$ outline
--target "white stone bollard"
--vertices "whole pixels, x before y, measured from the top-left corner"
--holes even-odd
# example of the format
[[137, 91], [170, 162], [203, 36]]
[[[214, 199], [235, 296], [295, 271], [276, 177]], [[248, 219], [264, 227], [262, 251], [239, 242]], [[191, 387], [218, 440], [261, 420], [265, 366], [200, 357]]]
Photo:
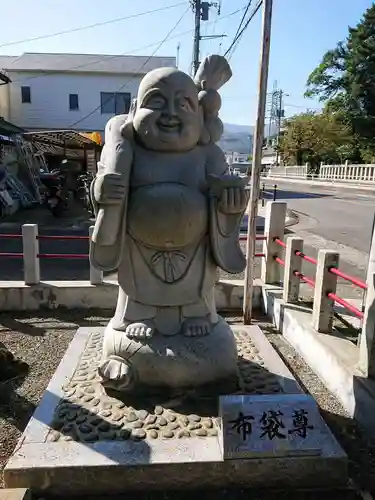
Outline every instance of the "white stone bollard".
[[22, 228], [23, 256], [24, 268], [24, 280], [26, 285], [35, 285], [40, 283], [40, 265], [38, 256], [39, 252], [38, 229], [38, 224], [24, 224]]
[[312, 320], [313, 328], [319, 332], [324, 333], [332, 333], [334, 305], [333, 301], [327, 297], [327, 293], [336, 293], [337, 280], [337, 276], [329, 272], [330, 267], [338, 267], [339, 263], [339, 253], [329, 250], [319, 250], [316, 274]]
[[[90, 263], [90, 284], [93, 285], [99, 285], [103, 283], [103, 272], [97, 269], [93, 266], [91, 262]], [[89, 229], [89, 243], [91, 249], [92, 240], [91, 240], [94, 229], [94, 226], [90, 226]]]
[[279, 255], [282, 249], [282, 247], [273, 240], [277, 238], [283, 239], [285, 231], [285, 223], [287, 204], [284, 202], [273, 201], [268, 203], [266, 207], [266, 213], [264, 233], [266, 239], [263, 243], [263, 252], [266, 256], [262, 259], [261, 278], [265, 284], [280, 283], [282, 274], [280, 264], [275, 261], [275, 257]]
[[302, 258], [296, 255], [296, 252], [303, 252], [303, 239], [298, 237], [289, 237], [286, 242], [285, 259], [283, 293], [283, 300], [287, 303], [295, 303], [299, 300], [300, 278], [293, 273], [296, 271], [301, 273], [302, 265]]

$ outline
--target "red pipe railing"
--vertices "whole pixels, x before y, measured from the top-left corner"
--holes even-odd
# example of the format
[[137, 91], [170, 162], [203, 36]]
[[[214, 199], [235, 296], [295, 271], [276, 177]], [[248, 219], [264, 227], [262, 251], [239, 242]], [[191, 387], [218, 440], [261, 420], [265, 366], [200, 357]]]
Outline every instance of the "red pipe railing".
[[[364, 290], [367, 290], [367, 284], [359, 279], [351, 276], [334, 267], [330, 267], [329, 272], [343, 279]], [[332, 292], [327, 294], [330, 299], [339, 304], [357, 316], [357, 317], [362, 319], [364, 315], [362, 311], [338, 296]], [[298, 277], [304, 282], [315, 288], [315, 281], [298, 271], [294, 271], [293, 274]], [[308, 256], [300, 251], [296, 251], [295, 255], [312, 264], [317, 265], [317, 259]], [[285, 249], [286, 245], [281, 239], [276, 237], [273, 241]], [[284, 267], [285, 262], [278, 257], [275, 257], [275, 261]]]

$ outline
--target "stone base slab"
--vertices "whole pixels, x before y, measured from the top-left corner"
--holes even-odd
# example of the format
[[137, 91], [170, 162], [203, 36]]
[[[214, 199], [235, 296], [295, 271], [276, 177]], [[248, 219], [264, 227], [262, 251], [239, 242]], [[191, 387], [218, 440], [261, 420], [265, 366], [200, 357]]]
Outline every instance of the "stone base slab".
[[[7, 488], [26, 487], [38, 494], [49, 493], [59, 496], [70, 494], [118, 494], [131, 490], [192, 489], [210, 487], [244, 486], [258, 488], [310, 488], [346, 486], [347, 478], [347, 457], [336, 442], [320, 456], [224, 460], [219, 438], [218, 398], [216, 394], [188, 391], [171, 398], [160, 394], [145, 400], [140, 397], [133, 400], [106, 393], [100, 383], [96, 371], [100, 356], [104, 328], [80, 328], [68, 349], [4, 471], [5, 484]], [[301, 393], [300, 387], [258, 327], [237, 326], [233, 327], [239, 351], [239, 394]]]
[[[44, 281], [37, 285], [28, 286], [22, 282], [0, 281], [0, 311], [17, 311], [47, 309], [55, 309], [59, 307], [87, 309], [92, 308], [113, 309], [117, 301], [118, 286], [116, 281], [105, 281], [100, 285], [92, 285], [87, 281]], [[215, 301], [219, 311], [241, 310], [243, 301], [243, 280], [220, 280], [215, 286]], [[253, 291], [253, 303], [255, 308], [259, 308], [261, 303], [261, 281], [255, 279]]]

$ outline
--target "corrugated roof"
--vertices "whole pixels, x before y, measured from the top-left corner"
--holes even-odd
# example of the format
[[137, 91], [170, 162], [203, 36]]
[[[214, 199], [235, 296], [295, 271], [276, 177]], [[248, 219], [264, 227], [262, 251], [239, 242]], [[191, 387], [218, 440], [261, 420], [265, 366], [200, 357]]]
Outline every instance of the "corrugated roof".
[[148, 62], [149, 56], [114, 55], [86, 54], [42, 53], [25, 53], [20, 56], [0, 56], [0, 69], [11, 71], [48, 71], [59, 72], [64, 71], [85, 72], [144, 74], [153, 69], [160, 67], [176, 66], [175, 57], [151, 57]]

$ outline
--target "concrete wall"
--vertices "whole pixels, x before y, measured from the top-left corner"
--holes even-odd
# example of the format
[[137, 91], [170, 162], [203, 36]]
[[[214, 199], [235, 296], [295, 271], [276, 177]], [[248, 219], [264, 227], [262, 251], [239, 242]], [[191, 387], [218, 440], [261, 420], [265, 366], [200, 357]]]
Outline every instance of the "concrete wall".
[[[136, 95], [142, 75], [78, 73], [54, 73], [48, 74], [41, 72], [15, 72], [9, 71], [9, 76], [13, 82], [8, 86], [10, 90], [10, 111], [8, 120], [17, 125], [26, 129], [69, 129], [73, 123], [79, 120], [98, 108], [93, 114], [75, 127], [80, 130], [95, 131], [104, 131], [105, 124], [112, 115], [108, 114], [101, 114], [100, 103], [100, 92], [129, 92], [133, 99]], [[21, 96], [21, 86], [29, 86], [31, 90], [31, 103], [22, 103]], [[78, 94], [79, 104], [79, 110], [69, 110], [69, 94]], [[123, 89], [119, 90], [123, 84], [126, 84]]]
[[11, 83], [6, 85], [0, 85], [0, 117], [4, 118], [5, 120], [10, 121], [9, 118], [10, 111], [9, 107], [10, 93], [10, 87]]

